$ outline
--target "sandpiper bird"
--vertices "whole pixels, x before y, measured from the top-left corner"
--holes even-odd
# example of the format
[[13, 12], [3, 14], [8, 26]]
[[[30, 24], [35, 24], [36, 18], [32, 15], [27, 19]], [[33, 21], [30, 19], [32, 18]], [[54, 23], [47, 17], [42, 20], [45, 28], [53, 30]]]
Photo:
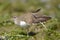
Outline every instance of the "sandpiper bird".
[[30, 13], [26, 13], [20, 16], [21, 17], [15, 17], [17, 16], [13, 17], [14, 21], [14, 23], [21, 26], [21, 27], [25, 27], [32, 24], [33, 23], [39, 23], [43, 24], [43, 22], [47, 22], [46, 21], [51, 19], [51, 17], [45, 15], [41, 15], [36, 12], [38, 12], [42, 9], [38, 9], [35, 11]]

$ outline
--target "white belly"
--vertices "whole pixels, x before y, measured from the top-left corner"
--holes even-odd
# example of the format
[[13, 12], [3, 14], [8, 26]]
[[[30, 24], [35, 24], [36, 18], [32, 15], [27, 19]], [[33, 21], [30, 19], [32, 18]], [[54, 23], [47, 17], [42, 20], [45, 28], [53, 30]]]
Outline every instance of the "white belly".
[[23, 27], [27, 26], [27, 23], [24, 21], [20, 21], [20, 26]]

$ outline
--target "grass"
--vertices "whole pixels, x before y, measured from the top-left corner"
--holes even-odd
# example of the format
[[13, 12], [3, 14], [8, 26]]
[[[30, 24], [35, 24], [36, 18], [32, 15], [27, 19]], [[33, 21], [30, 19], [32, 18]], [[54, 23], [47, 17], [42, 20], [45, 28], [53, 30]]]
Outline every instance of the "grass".
[[[57, 21], [56, 20], [54, 21], [54, 19], [48, 21], [45, 24], [46, 25], [48, 30], [45, 30], [44, 27], [41, 24], [37, 25], [35, 27], [34, 26], [31, 26], [31, 27], [34, 27], [32, 28], [32, 31], [35, 31], [36, 32], [36, 30], [35, 29], [40, 28], [38, 30], [40, 29], [40, 31], [38, 31], [39, 33], [37, 34], [38, 35], [32, 36], [31, 37], [29, 36], [27, 37], [27, 35], [22, 35], [20, 34], [22, 32], [26, 33], [26, 31], [21, 28], [20, 28], [20, 26], [16, 25], [13, 22], [10, 21], [9, 23], [11, 23], [11, 24], [5, 23], [5, 25], [0, 26], [0, 34], [1, 36], [7, 36], [9, 40], [17, 40], [18, 39], [18, 40], [27, 40], [33, 37], [33, 39], [31, 39], [32, 40], [36, 39], [36, 40], [39, 40], [39, 39], [43, 40], [44, 37], [44, 40], [46, 39], [46, 40], [55, 40], [54, 38], [56, 38], [56, 40], [58, 40], [60, 38], [60, 34], [59, 34], [60, 32], [57, 32], [58, 29], [57, 25], [59, 25], [56, 23]], [[4, 24], [4, 23], [1, 23]], [[54, 26], [54, 25], [56, 25]], [[43, 27], [41, 28], [41, 27]], [[19, 36], [19, 35], [21, 35]], [[39, 35], [41, 35], [39, 36]], [[1, 25], [1, 24], [0, 24]], [[56, 26], [56, 27], [55, 26]], [[40, 37], [40, 38], [39, 38]], [[57, 37], [57, 38], [56, 38]]]

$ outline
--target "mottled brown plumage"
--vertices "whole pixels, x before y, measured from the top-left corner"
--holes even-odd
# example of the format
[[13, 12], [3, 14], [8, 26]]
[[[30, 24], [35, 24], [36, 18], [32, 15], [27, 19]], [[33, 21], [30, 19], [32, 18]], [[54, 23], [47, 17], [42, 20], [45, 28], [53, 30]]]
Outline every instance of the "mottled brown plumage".
[[44, 15], [38, 16], [34, 15], [35, 20], [33, 20], [33, 23], [45, 22], [49, 20], [50, 18], [51, 20], [51, 17]]

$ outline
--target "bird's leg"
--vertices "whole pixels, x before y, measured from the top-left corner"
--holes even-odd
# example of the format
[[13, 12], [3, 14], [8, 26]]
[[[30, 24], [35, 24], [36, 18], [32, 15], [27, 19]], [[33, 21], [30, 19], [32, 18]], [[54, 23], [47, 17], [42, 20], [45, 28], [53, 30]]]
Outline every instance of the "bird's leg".
[[46, 25], [45, 26], [43, 22], [40, 22], [45, 29], [47, 30]]

